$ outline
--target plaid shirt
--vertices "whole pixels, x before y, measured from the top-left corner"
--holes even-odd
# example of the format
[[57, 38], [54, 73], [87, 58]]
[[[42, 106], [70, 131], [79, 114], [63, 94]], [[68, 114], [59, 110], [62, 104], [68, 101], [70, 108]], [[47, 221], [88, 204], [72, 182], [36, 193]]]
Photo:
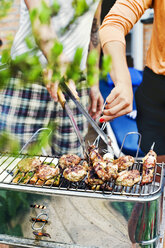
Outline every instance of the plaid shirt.
[[[46, 88], [39, 84], [32, 84], [27, 87], [19, 86], [17, 85], [20, 83], [20, 79], [16, 78], [12, 78], [9, 83], [8, 87], [0, 92], [0, 132], [7, 131], [15, 136], [20, 142], [21, 146], [23, 146], [37, 130], [48, 125], [52, 121], [57, 123], [57, 128], [54, 132], [52, 138], [52, 145], [56, 155], [60, 156], [67, 153], [72, 153], [80, 155], [82, 154], [82, 150], [79, 142], [72, 126], [69, 118], [65, 110], [63, 110], [60, 104], [53, 101], [50, 96]], [[87, 133], [87, 122], [85, 118], [78, 110], [73, 102], [66, 97], [68, 103], [73, 113], [78, 126], [84, 138]], [[88, 89], [83, 89], [78, 92], [80, 97], [81, 104], [86, 108], [89, 100], [88, 93]]]

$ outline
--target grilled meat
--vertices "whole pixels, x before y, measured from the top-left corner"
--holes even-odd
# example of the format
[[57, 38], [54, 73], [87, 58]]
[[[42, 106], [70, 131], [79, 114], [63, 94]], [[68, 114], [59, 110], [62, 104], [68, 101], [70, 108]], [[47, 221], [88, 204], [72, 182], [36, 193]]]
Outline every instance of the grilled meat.
[[124, 156], [123, 156], [113, 161], [113, 164], [117, 164], [118, 166], [118, 170], [121, 171], [125, 170], [130, 167], [134, 164], [134, 158], [132, 156], [128, 155]]
[[140, 174], [138, 170], [132, 170], [128, 171], [123, 171], [119, 173], [117, 178], [116, 180], [116, 184], [122, 186], [127, 186], [131, 187], [132, 186], [138, 182], [140, 181]]
[[105, 182], [103, 180], [99, 178], [94, 169], [95, 168], [90, 168], [88, 173], [88, 177], [85, 181], [85, 183], [91, 186], [94, 186], [103, 184]]
[[103, 159], [101, 155], [99, 154], [98, 150], [99, 149], [95, 147], [97, 146], [92, 145], [90, 146], [89, 146], [88, 150], [90, 162], [93, 163], [97, 161], [101, 161], [99, 162], [103, 161]]
[[115, 180], [117, 178], [118, 172], [118, 165], [117, 164], [113, 164], [113, 162], [108, 162], [107, 161], [106, 166], [105, 170], [106, 168], [106, 173], [110, 176], [111, 175]]
[[89, 166], [88, 162], [84, 160], [82, 164], [82, 165], [86, 171], [88, 171], [90, 167]]
[[104, 161], [102, 156], [101, 156], [97, 150], [92, 150], [89, 155], [90, 161], [93, 163], [97, 161], [99, 162]]
[[77, 182], [83, 179], [87, 174], [87, 172], [85, 168], [81, 165], [75, 165], [73, 166], [68, 167], [63, 171], [63, 175], [65, 178], [66, 179], [73, 182]]
[[109, 162], [113, 162], [114, 160], [114, 155], [110, 153], [105, 153], [103, 157], [104, 161]]
[[141, 184], [145, 184], [150, 183], [153, 181], [153, 176], [155, 167], [157, 160], [157, 154], [152, 150], [151, 149], [143, 159], [143, 163], [142, 178]]
[[48, 179], [54, 178], [54, 177], [59, 175], [60, 171], [58, 167], [51, 163], [50, 165], [46, 163], [43, 163], [37, 167], [36, 174], [39, 179], [44, 181], [46, 180], [50, 180]]
[[59, 164], [62, 169], [68, 168], [67, 167], [72, 165], [76, 165], [80, 163], [81, 159], [80, 157], [74, 154], [65, 154], [67, 155], [62, 155], [59, 160]]
[[34, 158], [35, 157], [31, 158], [25, 158], [20, 161], [17, 165], [17, 167], [15, 173], [19, 171], [25, 172], [34, 171], [35, 171], [38, 166], [42, 163], [39, 158]]
[[94, 162], [93, 165], [93, 167], [95, 171], [99, 178], [103, 180], [104, 181], [108, 181], [111, 177], [111, 173], [106, 173], [108, 172], [110, 172], [106, 170], [106, 162]]

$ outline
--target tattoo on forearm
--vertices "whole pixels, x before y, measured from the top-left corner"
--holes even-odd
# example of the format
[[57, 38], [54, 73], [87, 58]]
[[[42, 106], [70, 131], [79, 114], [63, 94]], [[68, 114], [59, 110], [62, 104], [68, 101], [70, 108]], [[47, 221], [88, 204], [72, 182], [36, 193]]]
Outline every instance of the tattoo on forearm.
[[99, 26], [97, 22], [97, 18], [94, 18], [93, 21], [91, 32], [91, 41], [94, 47], [97, 47], [99, 43], [99, 33], [98, 35]]

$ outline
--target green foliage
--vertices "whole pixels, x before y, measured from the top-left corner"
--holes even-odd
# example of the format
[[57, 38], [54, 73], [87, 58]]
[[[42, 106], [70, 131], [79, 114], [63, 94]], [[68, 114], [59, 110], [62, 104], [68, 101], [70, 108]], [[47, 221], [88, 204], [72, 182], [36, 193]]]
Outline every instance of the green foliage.
[[42, 1], [38, 12], [39, 16], [39, 21], [40, 19], [41, 24], [48, 24], [50, 23], [51, 11], [50, 7], [47, 5], [45, 1]]
[[100, 77], [101, 79], [105, 79], [105, 81], [107, 77], [107, 73], [109, 73], [111, 69], [112, 61], [111, 57], [108, 55], [104, 55], [102, 59], [102, 64], [100, 72]]
[[82, 48], [77, 48], [75, 53], [73, 61], [70, 63], [68, 65], [66, 72], [66, 80], [67, 82], [70, 78], [71, 79], [76, 83], [78, 83], [80, 79], [81, 75], [81, 71], [80, 66], [82, 58], [83, 50]]
[[39, 9], [35, 8], [30, 11], [30, 18], [33, 25], [36, 20], [37, 17], [39, 19], [41, 24], [50, 24], [50, 21], [51, 17], [57, 15], [60, 9], [60, 6], [57, 0], [54, 0], [52, 5], [51, 8], [50, 8], [44, 0], [42, 0], [41, 4]]
[[54, 45], [51, 50], [51, 54], [50, 56], [49, 63], [48, 67], [52, 69], [53, 73], [53, 74], [52, 78], [54, 82], [58, 80], [60, 80], [61, 76], [61, 68], [60, 55], [62, 54], [63, 50], [63, 45], [59, 42], [56, 40], [55, 39]]
[[17, 139], [7, 132], [3, 131], [5, 132], [1, 132], [0, 135], [0, 151], [1, 153], [5, 152], [9, 152], [15, 154], [17, 154], [20, 149], [19, 142], [18, 143]]
[[88, 11], [89, 7], [86, 1], [87, 0], [73, 0], [72, 3], [72, 5], [75, 10], [75, 17], [78, 17], [82, 15], [87, 11]]
[[61, 29], [61, 33], [63, 34], [69, 29], [72, 24], [76, 22], [78, 17], [82, 16], [84, 14], [88, 11], [90, 7], [96, 0], [92, 0], [90, 4], [87, 4], [86, 0], [73, 0], [72, 2], [72, 6], [74, 9], [74, 14], [73, 16], [69, 22], [66, 26], [65, 28]]
[[32, 156], [35, 155], [40, 154], [38, 155], [42, 154], [42, 148], [45, 148], [49, 145], [47, 144], [51, 145], [52, 139], [52, 135], [55, 131], [56, 132], [57, 125], [58, 124], [53, 122], [48, 125], [47, 129], [44, 130], [39, 133], [38, 137], [36, 142], [32, 143], [28, 149], [27, 153]]
[[11, 7], [13, 2], [13, 0], [1, 0], [0, 5], [0, 19], [4, 18], [7, 14]]
[[19, 218], [24, 217], [24, 213], [28, 213], [31, 204], [38, 199], [40, 199], [41, 201], [42, 196], [38, 195], [24, 193], [12, 191], [7, 191], [1, 190], [0, 193], [0, 233], [2, 234], [6, 234], [16, 236], [23, 236], [21, 226], [22, 220]]
[[[97, 82], [99, 78], [98, 59], [98, 55], [96, 50], [90, 52], [87, 63], [87, 81], [86, 85], [81, 83], [82, 78], [85, 79], [84, 75], [80, 68], [81, 61], [83, 52], [83, 48], [78, 48], [75, 53], [74, 58], [72, 62], [68, 63], [66, 68], [62, 66], [61, 60], [61, 56], [63, 52], [63, 45], [59, 41], [55, 40], [49, 58], [49, 64], [46, 66], [52, 70], [52, 82], [60, 81], [61, 79], [67, 81], [71, 78], [75, 83], [78, 88], [86, 86], [86, 87], [90, 87]], [[34, 41], [34, 37], [29, 36], [26, 40], [26, 44], [30, 51], [20, 55], [15, 58], [16, 59], [11, 60], [10, 56], [11, 42], [9, 42], [9, 46], [2, 51], [2, 60], [1, 62], [8, 65], [5, 69], [1, 70], [0, 67], [0, 89], [6, 86], [10, 78], [17, 76], [18, 71], [21, 75], [20, 84], [27, 86], [31, 83], [43, 83], [42, 75], [43, 71], [43, 68], [41, 64], [37, 55], [38, 49]], [[37, 18], [39, 19], [42, 25], [50, 23], [50, 19], [53, 15], [57, 15], [60, 9], [60, 4], [59, 6], [58, 0], [54, 0], [51, 9], [43, 0], [39, 9], [33, 9], [30, 13], [30, 17], [33, 24]], [[66, 27], [67, 30], [72, 23], [76, 22], [77, 18], [85, 13], [95, 1], [94, 0], [88, 5], [86, 0], [73, 0], [72, 5], [74, 9], [74, 14], [73, 18]], [[3, 134], [1, 138], [0, 145], [0, 149], [4, 150], [3, 149], [3, 143], [5, 144], [4, 149], [11, 148], [11, 152], [15, 152], [18, 148], [19, 150], [19, 145], [9, 141], [9, 136]], [[101, 72], [100, 76], [105, 78], [110, 69], [111, 62], [111, 58], [106, 55], [103, 59]], [[12, 2], [12, 0], [2, 0], [2, 6], [8, 10], [8, 6], [7, 2]], [[36, 153], [40, 147], [33, 149]], [[44, 140], [44, 134], [43, 137]]]
[[99, 57], [97, 50], [92, 50], [89, 54], [87, 61], [87, 82], [89, 86], [91, 86], [95, 84], [98, 80], [99, 76], [99, 70], [97, 65], [98, 61], [98, 57]]
[[11, 76], [10, 71], [10, 69], [5, 67], [3, 69], [1, 66], [0, 71], [0, 90], [4, 88], [7, 84]]
[[60, 9], [60, 6], [57, 0], [53, 0], [53, 2], [51, 8], [52, 13], [51, 14], [52, 16], [56, 16], [58, 13]]
[[38, 16], [38, 10], [35, 8], [31, 10], [30, 13], [30, 19], [32, 24], [34, 24], [35, 21]]
[[34, 40], [34, 38], [29, 36], [25, 38], [25, 42], [26, 42], [28, 48], [30, 49], [34, 49], [35, 45]]
[[21, 76], [22, 82], [22, 84], [32, 83], [34, 82], [38, 82], [41, 77], [43, 69], [41, 64], [37, 55], [34, 54], [33, 57], [29, 51], [18, 56], [13, 60], [11, 62], [9, 67], [10, 69], [10, 73], [13, 77], [17, 72], [23, 72]]
[[19, 213], [19, 218], [23, 211], [29, 209], [29, 202], [32, 201], [33, 197], [32, 199], [33, 196], [28, 194], [18, 192], [10, 191], [5, 191], [1, 190], [0, 193], [0, 224], [0, 233], [3, 234], [3, 233], [6, 234], [20, 236], [22, 235], [22, 232], [20, 224], [17, 224], [18, 219], [18, 215]]

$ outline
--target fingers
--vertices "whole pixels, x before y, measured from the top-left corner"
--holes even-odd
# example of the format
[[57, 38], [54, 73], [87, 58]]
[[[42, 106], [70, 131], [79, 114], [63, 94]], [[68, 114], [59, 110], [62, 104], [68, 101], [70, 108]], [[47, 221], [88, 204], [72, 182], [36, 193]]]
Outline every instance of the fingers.
[[117, 88], [113, 88], [111, 91], [111, 92], [106, 99], [107, 104], [109, 104], [113, 103], [116, 98], [120, 95], [120, 91], [119, 93], [116, 89]]
[[54, 82], [52, 82], [52, 78], [53, 72], [51, 69], [47, 69], [47, 68], [43, 70], [44, 81], [46, 85], [46, 87], [52, 99], [56, 102], [58, 101], [58, 97], [57, 93], [58, 87], [58, 81]]
[[68, 83], [68, 86], [71, 91], [77, 100], [77, 98], [79, 98], [78, 94], [76, 90], [76, 86], [74, 81], [71, 79], [70, 79]]
[[115, 106], [115, 107], [108, 110], [104, 110], [103, 115], [100, 119], [101, 124], [103, 122], [105, 122], [110, 121], [116, 118], [129, 113], [130, 113], [132, 109], [132, 107], [130, 111], [130, 107], [127, 108], [123, 107], [125, 108], [121, 108], [121, 105], [117, 105], [119, 106]]
[[89, 109], [89, 113], [93, 119], [95, 119], [99, 117], [101, 115], [103, 106], [103, 102], [104, 102], [102, 97], [100, 93], [98, 97], [93, 97], [91, 100], [91, 105]]
[[57, 93], [58, 87], [58, 82], [54, 82], [56, 83], [50, 83], [46, 85], [48, 91], [52, 99], [56, 102], [58, 101], [58, 97]]
[[103, 115], [100, 119], [100, 122], [104, 122], [112, 120], [120, 116], [127, 114], [132, 111], [133, 99], [132, 87], [120, 87], [120, 86], [114, 88], [109, 95], [106, 100], [107, 103], [104, 110]]

